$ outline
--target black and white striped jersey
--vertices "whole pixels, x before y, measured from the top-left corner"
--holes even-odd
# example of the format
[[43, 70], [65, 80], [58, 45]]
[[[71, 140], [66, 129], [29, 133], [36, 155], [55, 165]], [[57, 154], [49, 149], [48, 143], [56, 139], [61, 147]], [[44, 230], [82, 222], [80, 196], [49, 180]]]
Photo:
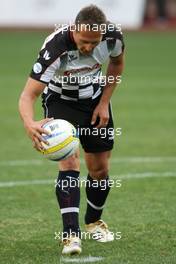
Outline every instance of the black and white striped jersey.
[[101, 94], [102, 90], [101, 79], [102, 74], [101, 69], [102, 64], [106, 62], [110, 56], [114, 57], [118, 56], [123, 52], [124, 46], [123, 37], [121, 33], [115, 29], [112, 31], [108, 31], [104, 34], [101, 42], [96, 46], [91, 54], [87, 56], [80, 53], [74, 41], [71, 31], [68, 26], [67, 30], [59, 29], [47, 37], [39, 53], [38, 58], [33, 67], [30, 76], [32, 78], [47, 84], [44, 92], [46, 92], [48, 88], [60, 94], [60, 98], [67, 100], [76, 101], [83, 99], [94, 98]]

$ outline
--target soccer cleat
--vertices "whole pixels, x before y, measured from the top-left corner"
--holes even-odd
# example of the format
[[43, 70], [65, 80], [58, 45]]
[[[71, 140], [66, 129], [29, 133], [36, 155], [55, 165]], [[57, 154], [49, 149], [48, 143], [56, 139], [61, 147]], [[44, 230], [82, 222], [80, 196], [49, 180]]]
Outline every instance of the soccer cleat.
[[108, 230], [108, 227], [106, 223], [102, 220], [99, 220], [93, 223], [87, 224], [85, 227], [87, 232], [91, 234], [92, 239], [93, 239], [99, 242], [109, 242], [114, 240], [114, 234]]
[[63, 239], [63, 247], [62, 254], [67, 255], [73, 255], [80, 254], [82, 252], [81, 245], [81, 239], [78, 237], [74, 236], [70, 236], [70, 237]]

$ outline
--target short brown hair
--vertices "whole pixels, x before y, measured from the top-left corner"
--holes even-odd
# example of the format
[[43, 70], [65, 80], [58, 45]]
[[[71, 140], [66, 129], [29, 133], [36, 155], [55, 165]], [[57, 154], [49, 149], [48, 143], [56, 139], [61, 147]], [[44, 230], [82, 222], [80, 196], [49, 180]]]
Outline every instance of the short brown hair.
[[106, 16], [105, 15], [101, 9], [95, 5], [90, 5], [86, 7], [82, 8], [76, 17], [75, 21], [75, 25], [86, 24], [86, 25], [90, 25], [90, 27], [96, 24], [96, 25], [100, 26], [102, 24], [106, 24], [107, 22]]

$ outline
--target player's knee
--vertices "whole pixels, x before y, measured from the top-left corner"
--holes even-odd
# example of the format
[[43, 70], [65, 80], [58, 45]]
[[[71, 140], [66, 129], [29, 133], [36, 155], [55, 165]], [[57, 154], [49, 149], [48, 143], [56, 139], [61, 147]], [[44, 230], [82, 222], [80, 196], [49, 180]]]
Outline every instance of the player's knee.
[[90, 170], [89, 173], [92, 178], [97, 180], [101, 180], [106, 178], [108, 174], [108, 168], [97, 168], [99, 169]]
[[62, 170], [78, 170], [78, 172], [80, 168], [79, 155], [76, 153], [74, 154], [65, 160], [60, 161], [59, 164], [59, 169]]

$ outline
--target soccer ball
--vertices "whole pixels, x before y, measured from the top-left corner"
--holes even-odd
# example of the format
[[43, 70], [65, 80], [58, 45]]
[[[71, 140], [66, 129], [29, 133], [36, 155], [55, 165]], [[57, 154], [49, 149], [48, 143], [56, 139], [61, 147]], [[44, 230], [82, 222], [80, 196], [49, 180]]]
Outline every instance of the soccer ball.
[[63, 160], [74, 154], [77, 149], [79, 145], [79, 140], [76, 129], [72, 124], [65, 120], [61, 119], [55, 119], [51, 121], [50, 121], [43, 125], [43, 128], [49, 132], [49, 135], [43, 134], [42, 135], [43, 138], [48, 141], [49, 145], [46, 145], [46, 144], [42, 142], [44, 149], [45, 150], [42, 150], [43, 155], [50, 160], [57, 161]]

